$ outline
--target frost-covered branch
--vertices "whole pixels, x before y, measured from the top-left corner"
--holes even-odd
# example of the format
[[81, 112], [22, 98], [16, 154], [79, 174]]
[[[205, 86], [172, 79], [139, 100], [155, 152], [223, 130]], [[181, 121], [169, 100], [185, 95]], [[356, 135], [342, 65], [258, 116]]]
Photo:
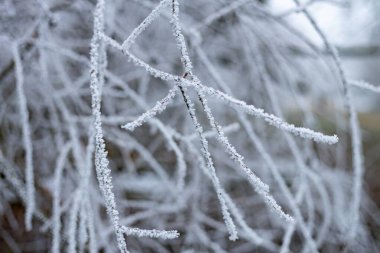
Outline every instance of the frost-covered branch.
[[124, 233], [128, 236], [146, 237], [162, 239], [166, 240], [169, 239], [174, 239], [179, 237], [179, 233], [175, 230], [167, 231], [152, 229], [154, 230], [150, 230], [135, 228], [131, 228], [123, 226], [122, 227], [121, 229], [123, 233]]
[[169, 89], [168, 95], [163, 98], [162, 100], [158, 101], [157, 102], [154, 107], [144, 113], [135, 120], [133, 122], [123, 125], [122, 128], [124, 128], [130, 131], [133, 131], [138, 127], [148, 120], [154, 117], [158, 114], [164, 111], [168, 105], [172, 102], [178, 91], [178, 89], [175, 85], [175, 87], [170, 90]]
[[95, 165], [100, 188], [106, 201], [107, 212], [112, 222], [117, 239], [119, 251], [123, 253], [128, 252], [125, 240], [119, 226], [119, 213], [116, 208], [115, 196], [112, 190], [113, 187], [110, 174], [112, 174], [108, 166], [107, 152], [105, 150], [105, 142], [104, 144], [101, 116], [101, 86], [102, 80], [100, 80], [102, 73], [99, 73], [100, 68], [99, 56], [102, 49], [100, 35], [104, 28], [104, 16], [105, 0], [98, 0], [94, 13], [94, 32], [91, 44], [91, 67], [90, 71], [91, 75], [92, 110], [94, 118], [95, 140]]

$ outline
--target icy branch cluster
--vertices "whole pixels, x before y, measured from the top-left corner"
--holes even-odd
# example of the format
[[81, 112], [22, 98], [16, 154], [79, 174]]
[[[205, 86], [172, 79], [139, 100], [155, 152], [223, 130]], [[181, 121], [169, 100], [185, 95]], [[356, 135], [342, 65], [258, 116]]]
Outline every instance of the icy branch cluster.
[[[25, 246], [9, 232], [27, 230], [46, 245], [27, 250], [37, 252], [254, 252], [337, 252], [342, 249], [354, 252], [375, 252], [377, 246], [366, 223], [379, 213], [363, 189], [364, 171], [360, 129], [352, 97], [357, 86], [379, 94], [379, 88], [363, 81], [351, 81], [343, 68], [338, 54], [308, 10], [308, 5], [294, 0], [295, 8], [284, 15], [276, 16], [259, 1], [152, 0], [78, 1], [6, 1], [0, 5], [8, 12], [1, 19], [0, 41], [7, 43], [2, 48], [0, 80], [0, 173], [1, 201], [0, 214], [4, 217], [0, 235], [6, 246], [14, 252], [23, 252]], [[325, 54], [304, 36], [295, 30], [285, 19], [288, 15], [304, 15], [319, 36], [329, 54]], [[327, 82], [334, 88], [335, 94], [328, 105], [315, 104], [331, 94], [318, 87]], [[24, 218], [20, 221], [13, 216], [18, 202], [22, 203]], [[289, 49], [298, 47], [311, 57], [296, 58]], [[347, 154], [347, 147], [351, 150], [352, 160]]]

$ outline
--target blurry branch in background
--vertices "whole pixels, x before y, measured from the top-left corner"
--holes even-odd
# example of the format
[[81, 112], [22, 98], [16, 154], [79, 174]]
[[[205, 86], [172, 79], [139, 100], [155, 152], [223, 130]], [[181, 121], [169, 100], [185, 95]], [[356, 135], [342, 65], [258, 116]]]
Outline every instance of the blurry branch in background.
[[25, 219], [26, 229], [31, 231], [32, 227], [32, 218], [35, 211], [35, 186], [34, 179], [33, 156], [33, 149], [31, 137], [31, 132], [29, 120], [29, 114], [27, 106], [27, 102], [24, 89], [24, 79], [23, 68], [18, 48], [19, 45], [16, 42], [12, 47], [12, 51], [15, 64], [16, 83], [19, 106], [19, 110], [22, 127], [23, 139], [24, 146], [26, 155], [25, 159], [26, 189], [26, 197], [27, 201], [26, 204]]
[[[349, 219], [350, 228], [347, 233], [346, 243], [349, 245], [352, 243], [352, 239], [355, 238], [358, 232], [360, 221], [360, 203], [362, 200], [362, 190], [364, 171], [364, 160], [362, 144], [362, 139], [360, 127], [357, 116], [357, 113], [353, 101], [352, 94], [347, 75], [343, 67], [337, 50], [330, 43], [325, 34], [318, 25], [316, 21], [307, 9], [303, 9], [302, 11], [323, 42], [326, 49], [331, 57], [338, 72], [340, 81], [343, 87], [344, 103], [349, 115], [349, 119], [351, 143], [351, 147], [353, 155], [352, 159], [353, 169], [353, 186], [351, 199], [352, 203], [350, 203], [351, 208], [350, 213], [351, 212]], [[299, 0], [292, 0], [299, 6], [300, 6]]]
[[380, 86], [376, 86], [374, 85], [361, 80], [357, 81], [358, 80], [351, 80], [349, 81], [350, 85], [354, 86], [367, 90], [377, 93], [380, 93]]
[[313, 5], [319, 3], [326, 3], [338, 6], [339, 7], [348, 7], [349, 5], [349, 0], [341, 0], [343, 1], [337, 0], [308, 0], [298, 5], [294, 8], [283, 12], [283, 13], [275, 15], [277, 16], [275, 17], [283, 18], [290, 15], [300, 13]]
[[366, 45], [365, 44], [361, 45], [341, 46], [335, 46], [337, 49], [339, 54], [343, 57], [350, 57], [354, 58], [367, 57], [380, 57], [380, 46], [375, 44], [370, 44]]
[[[361, 58], [380, 57], [380, 46], [376, 45], [361, 45], [343, 46], [335, 45], [335, 47], [340, 56], [344, 58], [357, 58], [359, 61]], [[287, 49], [289, 52], [289, 54], [301, 57], [316, 57], [316, 56], [307, 51], [306, 51], [302, 48], [298, 47], [294, 45], [289, 45]], [[317, 49], [319, 53], [329, 55], [328, 51], [326, 51], [322, 49]]]

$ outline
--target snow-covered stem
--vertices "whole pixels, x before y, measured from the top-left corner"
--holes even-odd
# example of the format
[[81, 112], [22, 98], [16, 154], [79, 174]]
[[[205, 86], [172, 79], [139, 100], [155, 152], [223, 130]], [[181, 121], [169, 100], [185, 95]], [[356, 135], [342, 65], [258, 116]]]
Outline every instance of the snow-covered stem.
[[234, 98], [218, 90], [203, 85], [199, 83], [196, 86], [198, 89], [208, 95], [215, 97], [221, 101], [248, 114], [252, 115], [258, 118], [262, 118], [271, 125], [272, 125], [280, 129], [291, 133], [295, 135], [306, 139], [310, 139], [314, 141], [329, 144], [333, 144], [337, 143], [339, 139], [336, 135], [331, 136], [320, 133], [307, 128], [301, 127], [296, 127], [295, 125], [288, 123], [284, 121], [280, 118], [271, 114], [267, 113], [261, 108], [257, 108], [252, 105], [248, 105], [243, 101]]
[[147, 121], [152, 118], [161, 113], [166, 109], [168, 105], [172, 103], [173, 100], [177, 94], [178, 90], [178, 86], [174, 86], [173, 88], [169, 90], [168, 95], [166, 96], [161, 100], [157, 101], [154, 107], [144, 113], [135, 120], [122, 126], [122, 128], [126, 129], [130, 131], [134, 131], [137, 127], [139, 127]]
[[186, 75], [191, 75], [193, 66], [192, 65], [187, 48], [184, 36], [183, 35], [181, 30], [182, 30], [179, 19], [179, 4], [178, 0], [172, 0], [172, 17], [170, 21], [172, 28], [173, 35], [177, 44], [178, 49], [179, 47], [181, 57], [181, 61], [185, 70]]
[[211, 110], [208, 106], [206, 98], [202, 92], [203, 91], [198, 90], [198, 94], [205, 111], [212, 127], [217, 131], [217, 138], [226, 151], [230, 156], [232, 160], [236, 162], [247, 176], [249, 181], [252, 185], [257, 193], [262, 196], [265, 201], [270, 208], [272, 210], [278, 214], [282, 218], [289, 223], [293, 223], [294, 221], [293, 217], [283, 212], [282, 208], [280, 207], [274, 199], [269, 193], [269, 187], [266, 187], [266, 184], [261, 181], [249, 167], [245, 164], [244, 159], [236, 150], [234, 146], [232, 146], [227, 138], [224, 134], [221, 127], [215, 120], [212, 114]]
[[178, 238], [180, 234], [179, 234], [177, 230], [172, 230], [168, 231], [164, 230], [158, 230], [154, 229], [150, 230], [144, 229], [125, 227], [127, 226], [122, 226], [120, 230], [128, 236], [147, 237], [160, 239], [164, 239], [165, 240]]
[[99, 65], [99, 52], [101, 51], [100, 44], [101, 40], [100, 36], [104, 28], [104, 18], [105, 0], [98, 0], [94, 13], [94, 33], [91, 42], [90, 60], [91, 66], [90, 65], [91, 82], [90, 80], [92, 99], [92, 111], [94, 119], [95, 139], [95, 165], [100, 188], [103, 194], [106, 204], [107, 212], [111, 220], [116, 236], [118, 244], [118, 247], [121, 253], [126, 253], [128, 252], [126, 243], [123, 235], [120, 229], [119, 220], [119, 213], [116, 208], [115, 197], [112, 188], [113, 188], [111, 176], [111, 172], [108, 166], [109, 164], [107, 157], [107, 153], [105, 150], [105, 142], [104, 144], [101, 116], [101, 88], [100, 86], [101, 82], [99, 79], [103, 74], [98, 72], [101, 68]]
[[159, 17], [161, 11], [165, 5], [167, 5], [170, 0], [161, 0], [160, 2], [145, 19], [141, 22], [139, 26], [136, 27], [128, 37], [122, 44], [121, 46], [124, 51], [129, 51], [130, 47], [134, 44], [137, 37], [150, 25], [151, 25], [154, 20], [158, 17]]

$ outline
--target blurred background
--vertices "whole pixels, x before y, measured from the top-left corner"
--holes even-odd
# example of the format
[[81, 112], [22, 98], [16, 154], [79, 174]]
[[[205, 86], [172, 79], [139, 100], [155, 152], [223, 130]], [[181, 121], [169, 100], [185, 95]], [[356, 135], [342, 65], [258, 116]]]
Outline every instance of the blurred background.
[[[304, 5], [308, 5], [308, 10], [313, 14], [321, 28], [325, 33], [330, 41], [337, 48], [350, 79], [357, 80], [364, 80], [378, 87], [380, 82], [380, 23], [379, 18], [380, 2], [372, 0], [366, 1], [357, 0], [349, 1], [332, 1], [318, 0], [316, 1], [303, 1]], [[354, 91], [354, 97], [355, 105], [359, 113], [359, 120], [363, 131], [364, 151], [366, 159], [366, 171], [365, 178], [368, 189], [378, 206], [380, 203], [380, 158], [379, 154], [380, 142], [380, 98], [379, 94], [357, 88]], [[303, 15], [289, 15], [289, 11], [296, 7], [292, 1], [273, 1], [267, 1], [268, 6], [278, 15], [288, 15], [288, 21], [298, 30], [309, 38], [316, 44], [323, 48], [323, 43], [311, 25]], [[329, 90], [332, 84], [326, 83], [320, 83], [321, 86], [324, 85], [323, 89]], [[318, 109], [322, 105], [315, 105]], [[334, 99], [333, 95], [329, 99]]]

